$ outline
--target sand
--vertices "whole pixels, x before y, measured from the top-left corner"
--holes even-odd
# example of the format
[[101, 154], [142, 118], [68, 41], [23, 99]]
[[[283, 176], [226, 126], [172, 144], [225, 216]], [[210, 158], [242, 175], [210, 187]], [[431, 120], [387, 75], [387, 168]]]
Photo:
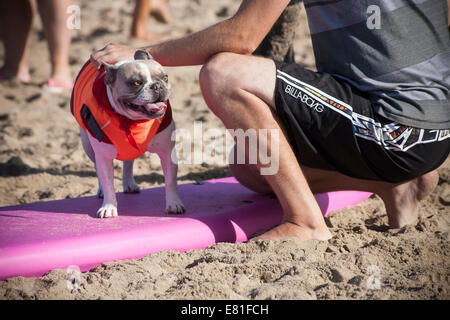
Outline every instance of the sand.
[[[450, 164], [448, 160], [441, 169], [439, 185], [429, 198], [421, 203], [420, 219], [417, 225], [394, 230], [388, 230], [384, 205], [378, 197], [374, 196], [357, 206], [332, 213], [327, 222], [334, 236], [329, 242], [310, 241], [302, 243], [294, 240], [252, 242], [235, 244], [219, 243], [202, 250], [194, 250], [183, 253], [172, 251], [155, 253], [138, 260], [130, 260], [106, 263], [80, 275], [68, 286], [68, 270], [54, 270], [39, 278], [16, 277], [0, 282], [0, 299], [449, 299]], [[44, 91], [40, 86], [47, 79], [49, 71], [47, 44], [44, 40], [39, 18], [33, 27], [31, 60], [32, 84], [24, 85], [13, 82], [0, 84], [0, 206], [94, 195], [97, 190], [97, 178], [92, 164], [83, 152], [76, 123], [70, 113], [69, 92], [55, 94]], [[74, 30], [70, 61], [74, 77], [92, 51], [110, 42], [128, 44], [128, 33], [134, 1], [118, 0], [108, 2], [80, 0], [82, 18], [80, 30]], [[202, 121], [204, 130], [211, 128], [223, 128], [221, 122], [208, 110], [201, 96], [198, 81], [199, 67], [167, 68], [173, 88], [172, 103], [177, 127], [192, 130], [194, 121]], [[150, 18], [149, 27], [168, 38], [180, 36], [200, 29], [234, 13], [239, 4], [238, 0], [213, 1], [209, 0], [185, 1], [169, 1], [175, 20], [174, 26], [163, 25]], [[164, 179], [158, 157], [147, 155], [136, 161], [135, 169], [136, 179], [141, 188], [161, 186]], [[179, 166], [179, 184], [231, 175], [226, 165], [195, 164]], [[301, 26], [297, 33], [294, 45], [297, 62], [314, 70], [314, 58], [304, 13]], [[115, 172], [116, 190], [121, 191], [121, 166], [117, 162]], [[4, 49], [0, 47], [0, 61]]]

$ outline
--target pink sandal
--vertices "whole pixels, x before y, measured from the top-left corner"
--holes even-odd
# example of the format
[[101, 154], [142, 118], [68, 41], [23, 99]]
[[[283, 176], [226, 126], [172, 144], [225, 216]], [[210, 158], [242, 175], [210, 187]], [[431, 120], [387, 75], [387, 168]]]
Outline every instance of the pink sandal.
[[56, 81], [52, 78], [49, 78], [47, 82], [44, 86], [44, 89], [50, 92], [54, 93], [58, 93], [62, 92], [66, 89], [72, 89], [73, 87], [73, 82], [71, 81], [64, 81], [54, 82]]

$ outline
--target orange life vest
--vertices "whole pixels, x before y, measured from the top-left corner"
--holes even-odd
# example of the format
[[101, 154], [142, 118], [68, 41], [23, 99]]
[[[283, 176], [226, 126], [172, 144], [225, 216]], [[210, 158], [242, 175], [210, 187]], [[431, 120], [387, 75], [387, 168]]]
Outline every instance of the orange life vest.
[[73, 90], [71, 100], [71, 110], [78, 123], [86, 133], [87, 130], [96, 137], [100, 141], [111, 143], [117, 148], [117, 154], [116, 159], [124, 161], [133, 160], [144, 154], [147, 150], [148, 144], [158, 131], [162, 118], [158, 119], [142, 120], [131, 120], [116, 113], [108, 103], [102, 103], [94, 94], [93, 89], [95, 81], [101, 72], [95, 69], [91, 62], [87, 62], [82, 69], [76, 79]]

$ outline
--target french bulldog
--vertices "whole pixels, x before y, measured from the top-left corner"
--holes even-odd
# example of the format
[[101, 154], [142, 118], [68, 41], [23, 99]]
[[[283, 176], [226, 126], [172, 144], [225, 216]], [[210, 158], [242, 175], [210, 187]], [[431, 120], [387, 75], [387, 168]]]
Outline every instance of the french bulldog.
[[[104, 78], [108, 100], [114, 112], [132, 121], [139, 121], [151, 119], [159, 119], [165, 114], [166, 106], [170, 93], [170, 88], [167, 74], [159, 63], [145, 50], [138, 50], [134, 56], [135, 60], [121, 61], [115, 64], [104, 63], [106, 74]], [[97, 212], [97, 217], [102, 218], [118, 217], [117, 202], [114, 186], [113, 162], [118, 152], [116, 145], [100, 141], [89, 132], [84, 130], [80, 126], [80, 133], [83, 147], [88, 157], [94, 162], [99, 184], [97, 196], [103, 199], [103, 203]], [[177, 188], [177, 164], [172, 157], [172, 151], [174, 147], [172, 136], [175, 129], [175, 124], [173, 119], [166, 128], [156, 134], [148, 144], [146, 150], [159, 156], [165, 179], [165, 190], [166, 212], [177, 214], [185, 212], [185, 208], [180, 198]], [[133, 160], [123, 162], [123, 189], [125, 193], [138, 193], [140, 189], [133, 176]]]

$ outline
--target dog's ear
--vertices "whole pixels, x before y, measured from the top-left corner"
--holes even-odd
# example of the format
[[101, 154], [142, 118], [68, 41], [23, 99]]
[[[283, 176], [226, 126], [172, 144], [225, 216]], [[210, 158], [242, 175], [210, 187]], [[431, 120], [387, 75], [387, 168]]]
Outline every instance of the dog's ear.
[[137, 49], [134, 55], [134, 59], [137, 60], [152, 60], [153, 58], [149, 52], [147, 50], [139, 49], [138, 51]]
[[115, 82], [118, 68], [116, 65], [110, 64], [103, 62], [103, 65], [106, 71], [105, 80], [104, 80], [106, 85], [111, 85]]

